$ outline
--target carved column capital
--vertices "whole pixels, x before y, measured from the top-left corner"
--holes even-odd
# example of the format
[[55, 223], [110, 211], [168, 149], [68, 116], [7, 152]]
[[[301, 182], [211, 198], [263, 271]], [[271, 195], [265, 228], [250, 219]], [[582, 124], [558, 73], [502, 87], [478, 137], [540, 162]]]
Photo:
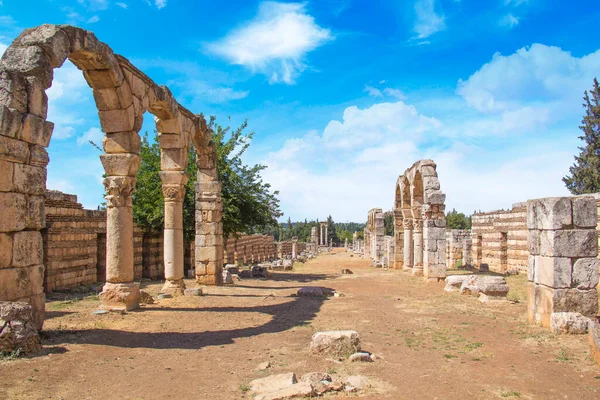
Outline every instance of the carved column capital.
[[132, 194], [134, 193], [135, 189], [136, 178], [128, 176], [109, 176], [104, 178], [103, 182], [106, 192], [105, 198], [107, 201], [107, 207], [132, 207]]
[[413, 223], [415, 233], [421, 233], [423, 230], [423, 220], [421, 219], [415, 219]]
[[162, 171], [159, 173], [162, 183], [163, 183], [162, 187], [164, 199], [165, 201], [182, 202], [185, 194], [185, 185], [188, 181], [189, 177], [187, 173], [183, 171]]
[[413, 227], [413, 220], [409, 218], [405, 218], [403, 221], [403, 228], [406, 230], [411, 230]]

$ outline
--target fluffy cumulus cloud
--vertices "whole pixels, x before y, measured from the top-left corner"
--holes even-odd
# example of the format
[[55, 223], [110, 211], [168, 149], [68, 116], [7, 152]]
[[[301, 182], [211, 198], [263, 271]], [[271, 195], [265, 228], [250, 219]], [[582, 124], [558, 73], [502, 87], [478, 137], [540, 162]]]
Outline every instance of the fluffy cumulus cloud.
[[[582, 92], [591, 86], [592, 79], [600, 68], [600, 51], [578, 58], [561, 49], [540, 45], [533, 45], [506, 56], [498, 54], [466, 79], [458, 82], [455, 97], [446, 101], [449, 112], [436, 113], [435, 118], [415, 105], [401, 100], [376, 103], [367, 108], [347, 107], [339, 119], [330, 121], [322, 130], [308, 132], [302, 136], [287, 140], [280, 149], [269, 154], [263, 162], [270, 167], [263, 174], [276, 190], [280, 190], [283, 209], [290, 210], [291, 219], [325, 217], [331, 213], [339, 221], [363, 220], [368, 210], [374, 207], [389, 209], [393, 206], [394, 185], [398, 175], [418, 159], [430, 158], [436, 161], [443, 191], [447, 193], [447, 207], [470, 213], [477, 209], [488, 210], [510, 207], [512, 203], [531, 198], [567, 194], [561, 179], [567, 172], [577, 150]], [[385, 90], [366, 88], [369, 93], [382, 101]], [[421, 108], [432, 110], [438, 109], [433, 101]]]
[[438, 32], [446, 29], [445, 16], [441, 13], [436, 11], [435, 6], [435, 0], [416, 0], [414, 7], [416, 17], [413, 30], [416, 35], [416, 39], [425, 39]]
[[307, 13], [306, 3], [281, 3], [268, 1], [260, 4], [258, 15], [244, 26], [231, 32], [223, 38], [206, 46], [207, 51], [224, 58], [233, 64], [241, 65], [253, 71], [267, 75], [271, 83], [280, 83], [293, 84], [297, 78], [306, 68], [306, 54], [333, 38], [331, 32], [317, 25], [313, 17]]

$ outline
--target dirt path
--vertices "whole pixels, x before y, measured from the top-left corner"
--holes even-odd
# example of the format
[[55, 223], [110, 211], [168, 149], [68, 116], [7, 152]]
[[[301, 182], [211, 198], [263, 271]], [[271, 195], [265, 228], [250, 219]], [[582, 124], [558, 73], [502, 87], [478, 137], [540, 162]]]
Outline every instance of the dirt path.
[[[293, 371], [299, 376], [307, 372], [325, 371], [339, 378], [358, 373], [370, 377], [376, 385], [362, 394], [327, 395], [328, 399], [362, 398], [367, 399], [467, 399], [513, 398], [560, 399], [600, 399], [600, 369], [591, 360], [586, 336], [554, 336], [545, 330], [526, 324], [526, 303], [491, 305], [480, 304], [477, 299], [444, 292], [442, 284], [429, 284], [398, 271], [375, 270], [365, 261], [344, 252], [331, 255], [323, 255], [300, 266], [292, 273], [274, 273], [272, 280], [240, 280], [235, 287], [209, 288], [205, 297], [167, 299], [125, 315], [91, 315], [99, 303], [95, 297], [77, 301], [48, 303], [44, 337], [46, 355], [33, 358], [0, 361], [0, 399], [185, 399], [251, 399], [243, 390], [249, 381], [269, 374]], [[308, 353], [311, 335], [318, 330], [353, 329], [360, 333], [364, 349], [384, 358], [374, 363], [338, 362]], [[312, 285], [332, 288], [346, 295], [340, 298], [314, 299], [292, 297], [299, 287]], [[274, 366], [266, 371], [256, 371], [256, 365], [268, 360]], [[161, 283], [151, 283], [144, 289], [156, 295]], [[354, 275], [340, 275], [341, 268], [350, 268]], [[517, 277], [514, 287], [522, 287], [523, 277]], [[523, 293], [512, 293], [516, 297], [523, 297]]]

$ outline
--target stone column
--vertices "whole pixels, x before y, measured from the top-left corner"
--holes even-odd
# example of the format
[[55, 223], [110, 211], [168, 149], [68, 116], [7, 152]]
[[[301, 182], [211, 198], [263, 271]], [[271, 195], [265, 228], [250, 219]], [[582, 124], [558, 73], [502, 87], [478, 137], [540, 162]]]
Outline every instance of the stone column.
[[[119, 309], [132, 310], [139, 307], [140, 294], [139, 289], [134, 283], [134, 259], [133, 236], [132, 195], [135, 189], [135, 177], [131, 176], [108, 176], [103, 181], [106, 191], [107, 210], [106, 263], [106, 282], [99, 296], [102, 303], [100, 307], [106, 309]], [[114, 155], [100, 155], [106, 170], [106, 165]], [[130, 171], [135, 175], [139, 166], [139, 160], [134, 171]]]
[[325, 225], [325, 241], [324, 239], [325, 246], [327, 246], [329, 241], [328, 230], [328, 225]]
[[569, 332], [568, 321], [580, 320], [584, 317], [594, 318], [598, 312], [598, 247], [596, 227], [597, 219], [596, 199], [589, 197], [564, 197], [529, 200], [527, 204], [527, 217], [529, 257], [528, 264], [528, 314], [530, 323], [537, 323], [551, 328], [556, 332]]
[[292, 238], [292, 258], [293, 260], [297, 258], [297, 247], [298, 239], [296, 238]]
[[319, 225], [319, 246], [322, 246], [323, 241], [322, 237], [323, 239], [323, 226], [321, 225]]
[[394, 217], [394, 221], [395, 225], [394, 234], [395, 241], [394, 242], [394, 250], [393, 261], [392, 265], [394, 269], [402, 269], [403, 265], [404, 257], [404, 240], [403, 217], [400, 211], [396, 211]]
[[403, 219], [404, 237], [404, 255], [403, 269], [412, 271], [413, 263], [413, 220], [408, 218]]
[[412, 270], [412, 276], [423, 276], [423, 220], [419, 219], [415, 219], [413, 223], [414, 258], [414, 262]]
[[462, 249], [463, 265], [469, 267], [467, 266], [472, 266], [473, 262], [472, 255], [472, 239], [469, 235], [469, 237], [464, 237], [463, 240], [462, 245]]
[[189, 178], [187, 173], [183, 171], [161, 171], [160, 176], [163, 186], [163, 195], [165, 203], [164, 216], [164, 260], [165, 282], [161, 292], [173, 295], [182, 295], [185, 289], [184, 276], [183, 210], [183, 200], [185, 192], [185, 185]]

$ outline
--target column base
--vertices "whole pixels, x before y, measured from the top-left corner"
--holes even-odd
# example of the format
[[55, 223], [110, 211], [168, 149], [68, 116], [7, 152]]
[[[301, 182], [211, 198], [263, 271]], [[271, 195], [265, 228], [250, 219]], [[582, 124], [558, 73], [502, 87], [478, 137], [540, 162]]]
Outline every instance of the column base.
[[423, 267], [421, 267], [413, 266], [412, 271], [412, 276], [424, 276], [424, 274]]
[[402, 269], [404, 272], [412, 272], [413, 267], [409, 265], [410, 266], [403, 266]]
[[186, 288], [183, 278], [178, 280], [166, 280], [166, 281], [160, 292], [162, 294], [169, 294], [173, 296], [173, 297], [180, 296], [184, 295], [184, 291]]
[[129, 311], [139, 308], [140, 294], [138, 286], [133, 283], [114, 283], [106, 282], [99, 296], [101, 303], [100, 308], [102, 309], [120, 311], [124, 310]]
[[219, 280], [217, 276], [211, 275], [203, 275], [201, 276], [197, 275], [196, 278], [196, 282], [200, 285], [206, 285], [219, 286], [223, 284], [222, 279]]

